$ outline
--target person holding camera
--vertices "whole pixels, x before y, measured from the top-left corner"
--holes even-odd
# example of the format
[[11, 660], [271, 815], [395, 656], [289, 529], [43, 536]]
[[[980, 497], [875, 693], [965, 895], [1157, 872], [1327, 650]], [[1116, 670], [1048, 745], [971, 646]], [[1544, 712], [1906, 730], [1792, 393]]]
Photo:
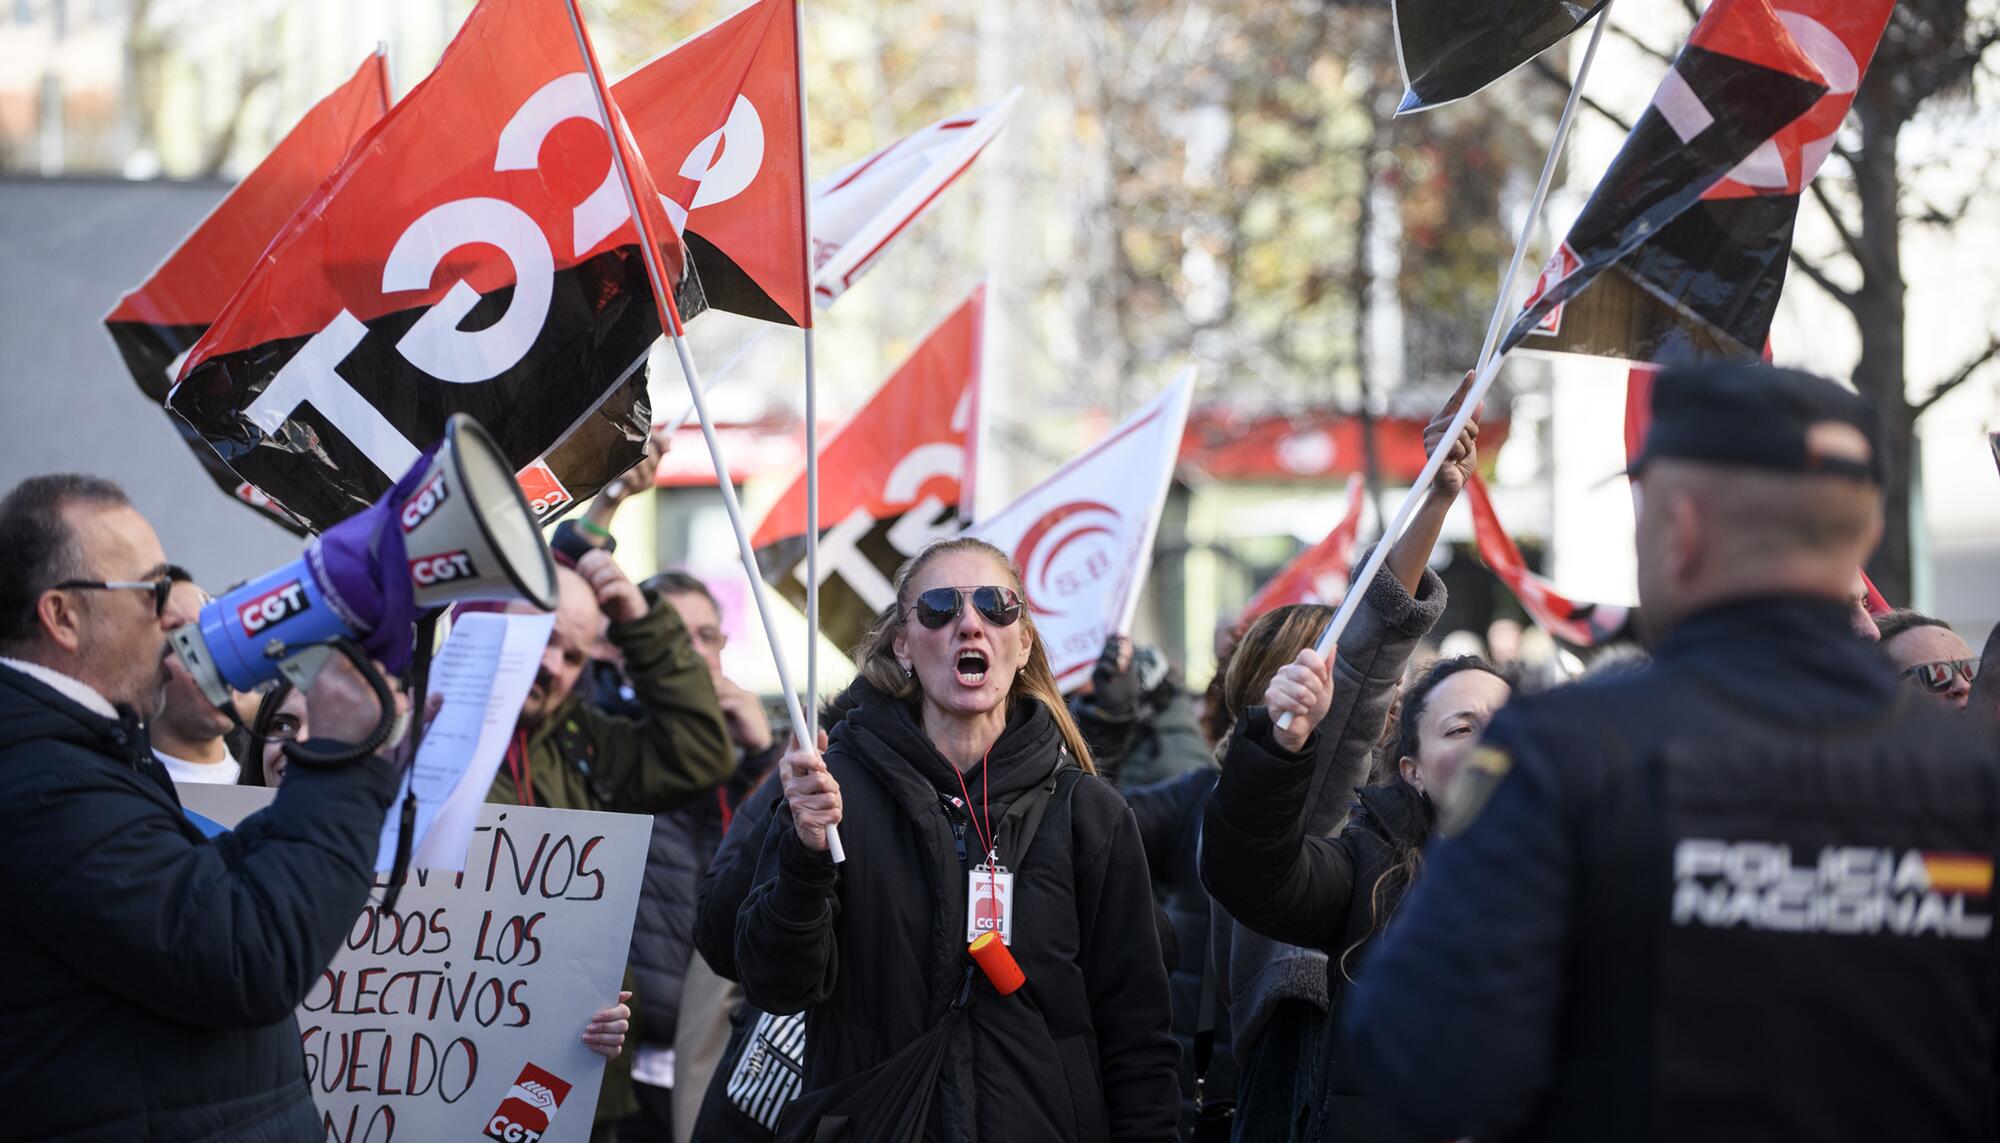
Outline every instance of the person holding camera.
[[[273, 804], [211, 841], [183, 813], [171, 782], [148, 748], [143, 720], [157, 713], [168, 678], [165, 624], [173, 582], [156, 533], [115, 484], [82, 475], [28, 478], [0, 502], [0, 809], [8, 828], [0, 833], [0, 1041], [0, 1094], [8, 1138], [319, 1140], [323, 1131], [308, 1088], [295, 1009], [322, 972], [367, 899], [382, 822], [398, 783], [400, 759], [371, 756], [338, 768], [295, 767]], [[353, 666], [336, 657], [305, 692], [316, 739], [364, 741], [383, 713], [373, 692]]]

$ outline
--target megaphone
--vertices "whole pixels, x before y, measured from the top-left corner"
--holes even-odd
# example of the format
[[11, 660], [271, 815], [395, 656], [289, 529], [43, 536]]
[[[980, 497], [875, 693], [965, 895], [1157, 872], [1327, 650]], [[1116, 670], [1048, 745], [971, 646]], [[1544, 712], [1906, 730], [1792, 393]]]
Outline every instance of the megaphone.
[[511, 468], [491, 436], [468, 415], [454, 414], [436, 451], [418, 461], [381, 500], [309, 541], [300, 559], [223, 594], [203, 608], [197, 620], [170, 633], [173, 647], [206, 698], [220, 707], [229, 704], [232, 690], [247, 691], [281, 676], [300, 688], [309, 686], [341, 640], [352, 640], [394, 673], [409, 663], [418, 614], [459, 601], [527, 601], [544, 611], [554, 609], [557, 593], [554, 564]]

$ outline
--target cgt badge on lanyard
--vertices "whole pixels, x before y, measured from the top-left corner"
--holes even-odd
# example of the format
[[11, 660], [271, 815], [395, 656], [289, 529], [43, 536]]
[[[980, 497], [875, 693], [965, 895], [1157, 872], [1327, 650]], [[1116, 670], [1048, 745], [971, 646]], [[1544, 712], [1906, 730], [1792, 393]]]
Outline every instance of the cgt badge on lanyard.
[[970, 942], [987, 933], [996, 933], [1003, 944], [1011, 946], [1014, 934], [1012, 926], [1014, 875], [1004, 867], [989, 861], [968, 870], [967, 917], [966, 939]]

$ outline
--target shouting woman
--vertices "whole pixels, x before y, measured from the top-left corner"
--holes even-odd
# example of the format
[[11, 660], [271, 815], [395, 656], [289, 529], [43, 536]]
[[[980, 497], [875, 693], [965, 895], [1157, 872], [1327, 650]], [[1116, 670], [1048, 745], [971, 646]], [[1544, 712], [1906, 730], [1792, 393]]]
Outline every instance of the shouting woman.
[[[962, 1141], [1174, 1140], [1178, 1099], [1166, 980], [1146, 862], [1131, 812], [1112, 789], [1092, 776], [1089, 754], [1063, 702], [1021, 594], [1020, 578], [1001, 552], [979, 540], [935, 543], [901, 569], [894, 601], [858, 649], [858, 703], [834, 729], [825, 755], [797, 747], [783, 761], [786, 800], [766, 828], [755, 887], [737, 915], [736, 954], [747, 996], [764, 1011], [806, 1013], [804, 1093], [783, 1114], [778, 1137]], [[845, 820], [843, 865], [828, 854], [827, 829]]]

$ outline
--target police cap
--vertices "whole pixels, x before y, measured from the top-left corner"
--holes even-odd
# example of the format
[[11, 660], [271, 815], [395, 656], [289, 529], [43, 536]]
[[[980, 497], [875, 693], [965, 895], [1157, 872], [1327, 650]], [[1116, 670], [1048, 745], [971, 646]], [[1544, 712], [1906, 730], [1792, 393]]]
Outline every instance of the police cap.
[[1641, 452], [1627, 472], [1636, 477], [1653, 460], [1674, 459], [1705, 464], [1746, 467], [1803, 475], [1837, 475], [1882, 484], [1878, 420], [1872, 402], [1834, 382], [1803, 371], [1760, 364], [1715, 362], [1674, 366], [1660, 373], [1653, 386], [1651, 423]]

